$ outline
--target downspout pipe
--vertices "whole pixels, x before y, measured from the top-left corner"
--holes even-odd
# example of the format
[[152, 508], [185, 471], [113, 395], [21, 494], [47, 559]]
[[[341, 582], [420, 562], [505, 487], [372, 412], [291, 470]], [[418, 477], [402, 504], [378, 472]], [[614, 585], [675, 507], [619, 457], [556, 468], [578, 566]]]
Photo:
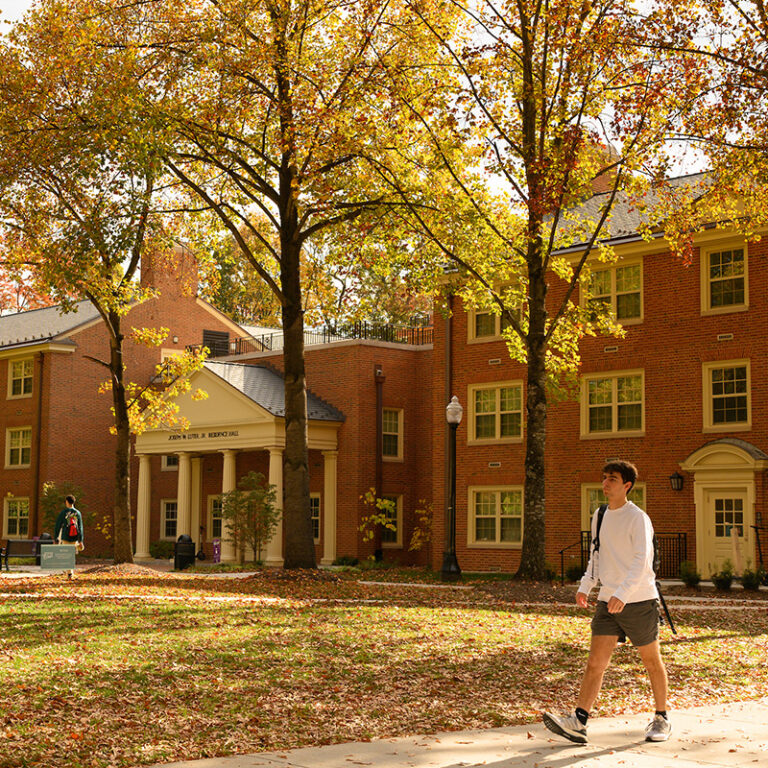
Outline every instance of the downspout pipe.
[[43, 393], [44, 366], [45, 360], [44, 352], [40, 351], [35, 357], [36, 366], [39, 374], [35, 377], [35, 383], [37, 390], [36, 415], [35, 457], [31, 506], [34, 516], [34, 523], [31, 529], [31, 535], [41, 534], [42, 516], [40, 508], [41, 486], [41, 455], [42, 433]]
[[[383, 491], [383, 386], [386, 379], [381, 364], [374, 363], [374, 378], [376, 389], [376, 450], [375, 473], [375, 497], [380, 499]], [[383, 557], [381, 538], [381, 529], [377, 525], [374, 541], [374, 557], [376, 561], [381, 561]]]

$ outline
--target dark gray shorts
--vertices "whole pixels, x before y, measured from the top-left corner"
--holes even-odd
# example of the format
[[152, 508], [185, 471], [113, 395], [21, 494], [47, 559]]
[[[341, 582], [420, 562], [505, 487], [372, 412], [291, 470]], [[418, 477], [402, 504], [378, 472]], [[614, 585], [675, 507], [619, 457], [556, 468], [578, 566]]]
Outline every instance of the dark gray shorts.
[[619, 613], [612, 614], [607, 611], [607, 601], [598, 601], [595, 613], [591, 622], [592, 634], [600, 636], [615, 636], [623, 643], [628, 636], [635, 648], [646, 645], [658, 639], [659, 633], [659, 612], [657, 598], [649, 600], [626, 604], [623, 610]]

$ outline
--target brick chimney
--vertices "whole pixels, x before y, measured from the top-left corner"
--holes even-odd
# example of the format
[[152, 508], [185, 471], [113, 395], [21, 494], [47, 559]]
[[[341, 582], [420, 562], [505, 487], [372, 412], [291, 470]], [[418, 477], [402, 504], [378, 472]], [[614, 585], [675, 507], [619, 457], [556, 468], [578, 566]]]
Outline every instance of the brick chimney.
[[197, 296], [198, 292], [199, 275], [198, 262], [191, 250], [181, 245], [175, 245], [172, 249], [160, 252], [146, 252], [142, 254], [140, 273], [140, 283], [143, 288], [151, 287], [158, 291], [163, 298]]
[[609, 144], [605, 145], [595, 143], [590, 150], [597, 155], [598, 171], [591, 183], [593, 194], [597, 194], [612, 191], [616, 178], [616, 167], [608, 168], [621, 159], [615, 148]]

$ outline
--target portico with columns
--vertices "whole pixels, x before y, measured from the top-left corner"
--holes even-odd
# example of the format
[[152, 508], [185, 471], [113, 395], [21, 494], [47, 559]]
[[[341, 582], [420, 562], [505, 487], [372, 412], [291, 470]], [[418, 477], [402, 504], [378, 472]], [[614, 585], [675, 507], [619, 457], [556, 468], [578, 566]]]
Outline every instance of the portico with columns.
[[[260, 471], [275, 488], [278, 508], [283, 508], [283, 468], [285, 444], [283, 378], [270, 368], [230, 363], [207, 362], [192, 378], [190, 392], [178, 398], [179, 415], [190, 423], [187, 430], [151, 430], [137, 436], [135, 448], [139, 461], [136, 507], [136, 560], [150, 559], [150, 543], [159, 539], [174, 540], [185, 533], [204, 548], [216, 538], [221, 539], [221, 562], [233, 562], [239, 557], [215, 513], [216, 500], [222, 494], [235, 489], [240, 478], [252, 470]], [[316, 542], [320, 547], [318, 561], [329, 565], [336, 557], [337, 479], [338, 432], [345, 417], [337, 410], [308, 392], [308, 444], [311, 459], [310, 466], [320, 470], [311, 475], [311, 489], [317, 501]], [[281, 566], [283, 562], [283, 522], [265, 549], [264, 563], [269, 566]], [[208, 396], [201, 398], [194, 394], [199, 389]]]

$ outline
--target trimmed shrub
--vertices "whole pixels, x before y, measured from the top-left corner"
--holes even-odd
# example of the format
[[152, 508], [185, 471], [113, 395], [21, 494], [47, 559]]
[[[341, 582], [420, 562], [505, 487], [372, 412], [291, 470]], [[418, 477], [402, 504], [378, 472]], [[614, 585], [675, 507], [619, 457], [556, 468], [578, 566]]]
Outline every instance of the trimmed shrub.
[[565, 577], [568, 582], [579, 582], [584, 574], [584, 572], [580, 564], [573, 564], [566, 567]]
[[730, 591], [734, 575], [733, 566], [730, 560], [725, 560], [720, 571], [712, 573], [710, 577], [716, 589], [726, 591]]
[[689, 587], [697, 587], [701, 580], [701, 575], [692, 561], [683, 561], [680, 566], [680, 577], [684, 584]]
[[152, 542], [149, 547], [149, 551], [151, 556], [156, 559], [170, 559], [174, 554], [174, 542], [165, 540], [157, 540], [159, 541]]
[[762, 574], [760, 569], [755, 570], [749, 569], [744, 569], [741, 579], [742, 586], [745, 590], [754, 591], [759, 590], [761, 583], [763, 574]]

